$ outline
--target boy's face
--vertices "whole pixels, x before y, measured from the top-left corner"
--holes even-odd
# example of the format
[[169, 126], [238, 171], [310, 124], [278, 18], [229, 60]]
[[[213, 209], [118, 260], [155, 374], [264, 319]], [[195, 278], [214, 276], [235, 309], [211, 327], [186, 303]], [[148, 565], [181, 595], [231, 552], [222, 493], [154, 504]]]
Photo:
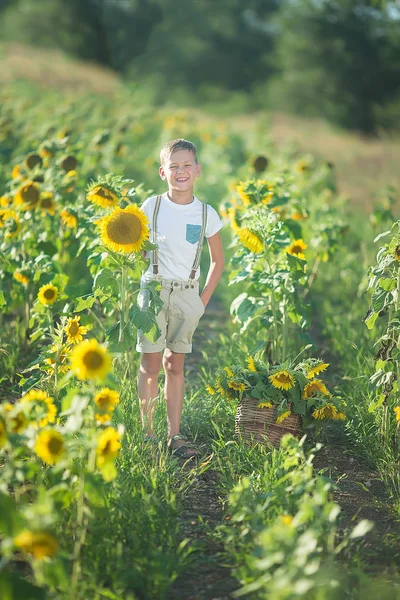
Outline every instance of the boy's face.
[[181, 192], [192, 192], [194, 187], [195, 179], [199, 177], [200, 173], [200, 165], [196, 162], [193, 153], [189, 150], [181, 149], [174, 151], [162, 166], [161, 164], [159, 171], [161, 179], [162, 179], [168, 182], [169, 190], [173, 190]]

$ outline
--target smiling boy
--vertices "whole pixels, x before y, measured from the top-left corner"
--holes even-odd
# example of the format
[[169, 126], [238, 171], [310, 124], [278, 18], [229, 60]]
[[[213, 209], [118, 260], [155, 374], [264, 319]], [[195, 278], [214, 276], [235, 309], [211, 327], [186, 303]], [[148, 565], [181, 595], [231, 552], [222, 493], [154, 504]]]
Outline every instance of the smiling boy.
[[[174, 453], [184, 459], [197, 455], [197, 450], [179, 433], [184, 393], [184, 355], [192, 351], [192, 337], [223, 272], [224, 260], [220, 231], [222, 222], [214, 208], [200, 201], [193, 193], [195, 182], [202, 170], [197, 160], [197, 151], [194, 144], [184, 139], [175, 139], [166, 144], [160, 152], [160, 178], [168, 184], [168, 191], [161, 195], [148, 198], [141, 207], [149, 219], [151, 240], [159, 245], [157, 250], [145, 254], [151, 259], [147, 271], [142, 274], [142, 283], [155, 279], [161, 283], [161, 298], [164, 306], [156, 317], [162, 333], [157, 341], [153, 343], [139, 330], [136, 348], [141, 354], [138, 388], [142, 422], [148, 439], [154, 439], [153, 421], [154, 400], [158, 395], [158, 378], [162, 365], [165, 372], [165, 385], [164, 392], [167, 408], [169, 446]], [[204, 237], [207, 239], [210, 257], [210, 265], [204, 288], [200, 295], [199, 286], [201, 248]]]

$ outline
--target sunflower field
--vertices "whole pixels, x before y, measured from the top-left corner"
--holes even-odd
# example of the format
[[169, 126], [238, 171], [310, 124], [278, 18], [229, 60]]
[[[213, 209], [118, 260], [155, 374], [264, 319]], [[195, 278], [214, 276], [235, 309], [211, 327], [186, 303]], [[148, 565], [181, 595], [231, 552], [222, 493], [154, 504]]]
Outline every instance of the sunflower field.
[[[0, 92], [0, 592], [1, 600], [60, 599], [275, 599], [400, 598], [399, 553], [400, 479], [399, 475], [400, 427], [400, 224], [395, 215], [400, 200], [397, 188], [383, 185], [371, 212], [356, 207], [338, 188], [335, 166], [324, 158], [301, 152], [290, 144], [278, 147], [269, 133], [269, 117], [256, 115], [250, 125], [185, 109], [155, 109], [140, 102], [135, 90], [122, 86], [111, 96], [56, 91], [18, 82], [3, 87]], [[180, 136], [196, 143], [203, 172], [194, 192], [220, 212], [226, 269], [195, 335], [193, 355], [187, 355], [182, 431], [194, 439], [201, 452], [197, 464], [183, 463], [168, 454], [162, 378], [155, 415], [159, 445], [144, 444], [137, 393], [139, 354], [135, 351], [136, 331], [141, 327], [152, 340], [158, 337], [159, 290], [156, 283], [149, 286], [150, 303], [145, 309], [138, 298], [140, 274], [147, 264], [142, 252], [156, 247], [149, 241], [149, 224], [140, 204], [153, 193], [165, 191], [158, 177], [158, 152], [164, 143]], [[264, 418], [287, 434], [274, 444], [240, 434], [240, 410], [251, 404], [255, 420]], [[208, 272], [208, 253], [203, 250], [201, 282]]]

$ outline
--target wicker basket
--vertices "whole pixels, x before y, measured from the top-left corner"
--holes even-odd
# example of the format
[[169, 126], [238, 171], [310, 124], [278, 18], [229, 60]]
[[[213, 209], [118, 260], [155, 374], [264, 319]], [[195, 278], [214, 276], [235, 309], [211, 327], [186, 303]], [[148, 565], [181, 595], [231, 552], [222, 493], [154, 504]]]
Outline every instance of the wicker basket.
[[265, 444], [269, 442], [275, 446], [279, 446], [280, 440], [285, 433], [290, 433], [297, 437], [301, 435], [301, 417], [297, 414], [292, 414], [281, 423], [276, 423], [276, 407], [268, 408], [256, 408], [260, 400], [247, 397], [243, 397], [237, 408], [235, 423], [235, 433], [249, 440], [259, 442]]

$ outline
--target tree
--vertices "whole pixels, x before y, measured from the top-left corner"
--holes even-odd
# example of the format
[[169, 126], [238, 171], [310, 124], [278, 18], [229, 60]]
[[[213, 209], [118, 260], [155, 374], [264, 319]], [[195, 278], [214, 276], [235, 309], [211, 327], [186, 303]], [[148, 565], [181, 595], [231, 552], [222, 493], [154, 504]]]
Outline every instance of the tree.
[[279, 93], [286, 106], [300, 113], [320, 114], [346, 127], [360, 130], [368, 134], [376, 130], [376, 107], [392, 99], [400, 88], [400, 38], [399, 23], [389, 15], [388, 9], [379, 9], [369, 0], [342, 0], [334, 2], [329, 0], [287, 0], [278, 17], [280, 33], [277, 49], [277, 59], [280, 71], [278, 77]]

